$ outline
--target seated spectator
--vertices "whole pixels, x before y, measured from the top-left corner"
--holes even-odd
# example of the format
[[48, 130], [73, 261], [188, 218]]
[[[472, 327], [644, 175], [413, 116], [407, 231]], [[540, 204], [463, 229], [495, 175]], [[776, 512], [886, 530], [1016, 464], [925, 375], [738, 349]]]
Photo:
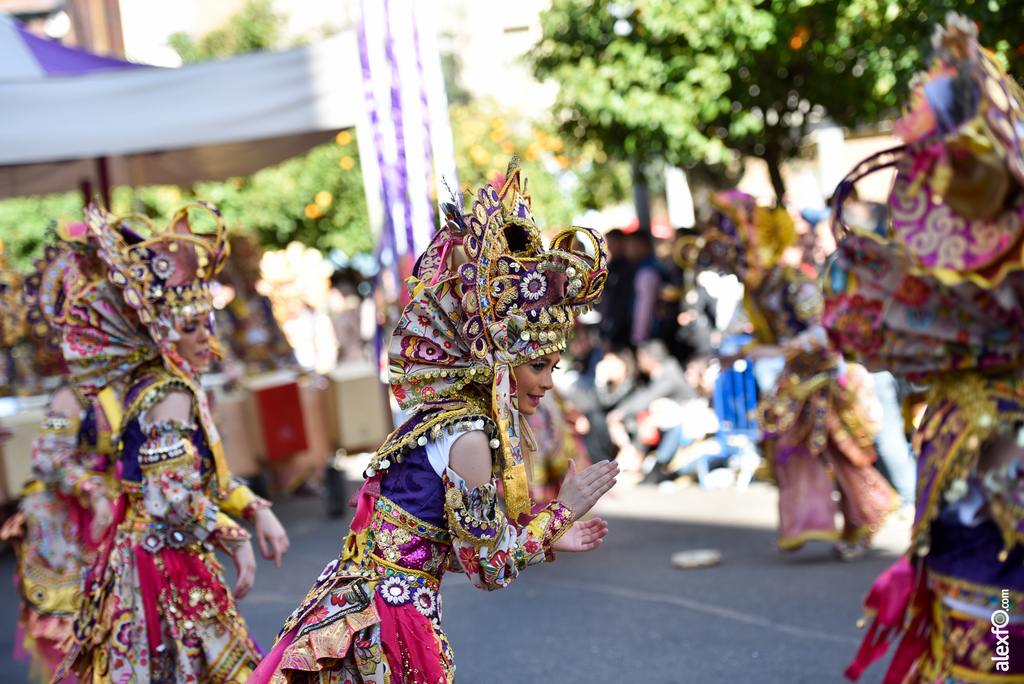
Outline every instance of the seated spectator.
[[613, 440], [620, 449], [619, 457], [624, 469], [638, 470], [643, 460], [642, 450], [645, 443], [659, 439], [654, 461], [649, 462], [653, 482], [663, 470], [654, 466], [667, 466], [678, 449], [682, 435], [686, 404], [699, 398], [697, 392], [687, 381], [685, 372], [677, 360], [669, 354], [666, 345], [659, 340], [650, 340], [639, 347], [637, 354], [637, 367], [648, 379], [646, 384], [635, 388], [616, 402], [614, 408], [607, 416], [609, 431]]
[[597, 398], [601, 406], [606, 410], [612, 409], [624, 398], [635, 390], [637, 383], [637, 374], [636, 363], [633, 355], [628, 348], [622, 348], [605, 354], [595, 367], [595, 389]]

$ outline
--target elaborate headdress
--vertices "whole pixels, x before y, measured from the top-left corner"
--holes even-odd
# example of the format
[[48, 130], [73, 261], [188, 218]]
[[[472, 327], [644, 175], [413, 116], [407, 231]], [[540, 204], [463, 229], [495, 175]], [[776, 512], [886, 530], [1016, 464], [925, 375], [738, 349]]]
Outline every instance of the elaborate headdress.
[[[225, 263], [229, 252], [224, 223], [218, 210], [206, 202], [191, 202], [174, 213], [166, 229], [160, 231], [147, 216], [135, 214], [117, 217], [94, 205], [86, 208], [86, 217], [91, 229], [97, 232], [100, 245], [99, 254], [109, 269], [109, 280], [123, 290], [124, 300], [138, 312], [139, 318], [161, 350], [170, 370], [186, 380], [194, 380], [194, 371], [174, 350], [173, 343], [178, 337], [176, 329], [188, 321], [207, 319], [213, 310], [212, 284]], [[195, 233], [189, 209], [203, 210], [214, 219], [213, 233]], [[148, 235], [139, 235], [132, 229], [141, 226]]]
[[[915, 377], [944, 371], [997, 366], [1016, 361], [1024, 341], [1024, 302], [1021, 297], [1024, 260], [1024, 94], [993, 57], [978, 44], [974, 23], [951, 12], [933, 38], [934, 55], [931, 68], [919, 76], [907, 110], [895, 129], [906, 143], [862, 161], [840, 185], [834, 200], [833, 225], [838, 245], [837, 257], [826, 276], [826, 324], [838, 346], [873, 368], [885, 368]], [[880, 232], [870, 232], [843, 225], [840, 207], [855, 183], [874, 171], [895, 166], [896, 175], [889, 198], [889, 225]]]
[[700, 236], [685, 236], [677, 241], [674, 251], [681, 265], [712, 267], [735, 274], [746, 283], [757, 282], [763, 275], [780, 261], [785, 250], [799, 240], [792, 218], [783, 206], [769, 207], [760, 205], [753, 196], [736, 190], [708, 194], [713, 212], [707, 228]]
[[[213, 300], [211, 288], [217, 274], [224, 266], [229, 250], [224, 223], [218, 209], [204, 202], [191, 202], [174, 213], [166, 229], [160, 231], [149, 217], [134, 214], [116, 218], [98, 206], [86, 208], [86, 218], [99, 243], [99, 255], [107, 267], [109, 281], [121, 290], [124, 302], [133, 309], [159, 351], [167, 368], [195, 391], [201, 423], [216, 464], [219, 487], [223, 490], [228, 485], [229, 477], [218, 432], [212, 418], [208, 402], [195, 371], [175, 350], [174, 343], [179, 337], [176, 329], [187, 322], [196, 321], [210, 326], [212, 342], [212, 324]], [[194, 232], [191, 209], [197, 209], [213, 218], [213, 233]], [[133, 228], [142, 228], [147, 235], [139, 235]]]
[[490, 445], [503, 456], [502, 472], [507, 506], [512, 520], [530, 509], [513, 367], [565, 347], [573, 325], [573, 317], [597, 302], [607, 276], [607, 249], [601, 234], [589, 229], [573, 228], [557, 233], [546, 250], [533, 218], [517, 158], [512, 160], [500, 192], [489, 186], [481, 189], [469, 215], [453, 204], [445, 205], [446, 222], [419, 259], [409, 282], [412, 297], [390, 341], [389, 364], [391, 388], [403, 408], [411, 408], [469, 392], [490, 396], [490, 411], [498, 427]]
[[90, 235], [85, 224], [60, 224], [54, 229], [56, 241], [45, 248], [44, 256], [35, 262], [35, 272], [27, 277], [22, 297], [26, 319], [34, 337], [46, 340], [52, 348], [61, 350], [71, 381], [86, 396], [97, 396], [116, 380], [158, 355], [156, 346], [140, 326], [134, 311], [126, 306], [118, 290], [106, 279], [106, 268], [97, 254], [96, 235]]

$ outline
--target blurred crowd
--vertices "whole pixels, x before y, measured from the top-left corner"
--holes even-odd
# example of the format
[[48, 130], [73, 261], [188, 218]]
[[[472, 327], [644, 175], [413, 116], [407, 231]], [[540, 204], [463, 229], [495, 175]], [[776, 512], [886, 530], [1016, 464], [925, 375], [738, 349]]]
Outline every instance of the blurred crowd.
[[[770, 477], [769, 470], [760, 465], [756, 411], [758, 398], [773, 385], [786, 359], [766, 359], [748, 364], [737, 351], [750, 340], [753, 329], [743, 302], [743, 285], [735, 275], [722, 275], [687, 262], [681, 246], [686, 239], [703, 234], [704, 225], [657, 237], [638, 228], [609, 230], [605, 235], [610, 254], [609, 275], [602, 299], [595, 311], [578, 319], [575, 334], [563, 359], [548, 413], [530, 420], [536, 433], [549, 427], [554, 412], [575, 433], [581, 448], [571, 453], [594, 460], [617, 459], [624, 470], [640, 473], [643, 483], [671, 489], [680, 477], [694, 480], [705, 486], [745, 485], [754, 475]], [[781, 263], [818, 281], [836, 245], [829, 223], [830, 209], [787, 207], [800, 239], [785, 251]], [[880, 470], [892, 481], [905, 504], [913, 500], [913, 472], [903, 419], [892, 429], [883, 429], [877, 440], [881, 457]], [[884, 216], [884, 206], [852, 197], [842, 207], [846, 224], [877, 230]], [[548, 490], [565, 467], [565, 457], [543, 449], [535, 467], [538, 493]], [[905, 393], [886, 372], [875, 376], [875, 388], [884, 408], [903, 416], [897, 396]], [[751, 396], [732, 396], [741, 386], [723, 374], [734, 370], [753, 377]], [[738, 405], [747, 416], [724, 415]], [[559, 462], [545, 463], [548, 453]]]

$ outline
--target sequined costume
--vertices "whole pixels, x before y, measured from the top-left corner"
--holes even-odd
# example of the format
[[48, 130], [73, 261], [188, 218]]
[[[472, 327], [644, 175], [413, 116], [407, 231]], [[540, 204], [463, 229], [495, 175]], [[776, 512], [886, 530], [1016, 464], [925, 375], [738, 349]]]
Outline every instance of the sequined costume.
[[38, 274], [22, 275], [7, 266], [4, 253], [0, 253], [0, 396], [36, 396], [44, 393], [44, 386], [52, 389], [66, 372], [60, 349], [33, 334], [23, 299], [29, 286], [28, 281], [37, 278]]
[[250, 517], [261, 504], [247, 489], [233, 482], [224, 501], [219, 500], [213, 457], [197, 416], [191, 424], [168, 421], [151, 424], [145, 420], [146, 410], [171, 392], [190, 392], [189, 387], [160, 364], [144, 368], [135, 376], [127, 394], [124, 432], [121, 443], [121, 483], [123, 512], [100, 561], [90, 574], [85, 606], [76, 626], [76, 638], [83, 642], [78, 658], [92, 664], [93, 681], [121, 681], [127, 675], [143, 681], [172, 677], [194, 677], [194, 681], [217, 682], [244, 681], [259, 660], [260, 652], [249, 636], [228, 588], [224, 585], [213, 550], [216, 546], [229, 553], [250, 535], [224, 513]]
[[[445, 569], [465, 573], [475, 585], [488, 591], [505, 587], [527, 566], [554, 559], [553, 544], [572, 526], [574, 511], [555, 500], [532, 516], [527, 486], [529, 455], [525, 453], [512, 367], [563, 348], [574, 313], [596, 300], [604, 280], [607, 256], [601, 236], [582, 228], [562, 232], [545, 251], [529, 210], [529, 198], [520, 191], [518, 163], [514, 160], [500, 194], [490, 187], [482, 189], [471, 214], [447, 204], [448, 222], [418, 261], [410, 285], [412, 297], [391, 340], [389, 351], [392, 390], [400, 405], [414, 412], [386, 441], [367, 468], [367, 480], [357, 495], [357, 511], [340, 557], [327, 566], [299, 608], [288, 619], [275, 646], [253, 678], [252, 684], [295, 682], [430, 682], [452, 682], [454, 668], [451, 651], [442, 630], [438, 590]], [[485, 431], [491, 451], [494, 474], [490, 482], [472, 490], [448, 464], [451, 443], [469, 431]], [[571, 250], [576, 235], [592, 244], [589, 254]], [[502, 481], [508, 516], [497, 505], [497, 477]]]
[[0, 251], [0, 396], [9, 396], [21, 385], [15, 374], [14, 351], [16, 346], [25, 336], [27, 328], [22, 307], [20, 301], [21, 277], [8, 266], [6, 254]]
[[[872, 464], [877, 458], [873, 442], [881, 418], [871, 387], [870, 376], [861, 365], [845, 363], [830, 346], [821, 325], [822, 297], [819, 287], [796, 269], [775, 265], [748, 297], [748, 307], [760, 313], [768, 331], [758, 331], [760, 339], [783, 345], [787, 349], [786, 362], [775, 387], [765, 391], [757, 409], [765, 453], [770, 460], [779, 491], [780, 530], [777, 544], [784, 550], [799, 548], [808, 540], [842, 541], [848, 544], [869, 540], [896, 505], [896, 494]], [[839, 493], [844, 529], [835, 530], [832, 479]]]
[[[89, 227], [99, 241], [99, 254], [107, 268], [107, 280], [119, 289], [121, 305], [141, 322], [137, 329], [155, 352], [153, 359], [134, 370], [128, 379], [118, 453], [120, 480], [114, 522], [86, 579], [85, 592], [56, 682], [76, 675], [90, 682], [189, 682], [216, 684], [245, 681], [262, 657], [221, 578], [214, 548], [230, 553], [249, 539], [249, 534], [227, 514], [249, 517], [268, 504], [229, 476], [209, 406], [194, 369], [173, 348], [174, 331], [188, 321], [210, 316], [209, 284], [226, 257], [223, 224], [215, 208], [196, 202], [174, 216], [170, 230], [161, 232], [151, 227], [152, 236], [144, 241], [118, 219], [93, 206], [86, 210]], [[147, 411], [173, 392], [192, 397], [192, 412], [188, 420], [151, 421]], [[216, 222], [217, 232], [211, 236], [192, 233], [190, 211], [207, 210]]]
[[95, 251], [95, 242], [88, 240], [84, 224], [59, 225], [56, 244], [48, 246], [25, 285], [19, 301], [20, 315], [33, 335], [66, 358], [68, 392], [74, 395], [76, 410], [56, 409], [54, 403], [42, 422], [31, 453], [33, 478], [22, 490], [18, 513], [0, 531], [0, 537], [16, 545], [19, 557], [17, 580], [20, 598], [18, 646], [32, 659], [34, 675], [48, 682], [62, 659], [62, 645], [71, 636], [74, 616], [81, 597], [86, 572], [95, 559], [101, 539], [93, 537], [92, 526], [96, 501], [101, 497], [109, 500], [115, 488], [113, 442], [120, 425], [121, 408], [118, 381], [145, 359], [155, 357], [155, 349], [137, 332], [133, 338], [131, 317], [118, 307], [119, 295], [106, 279]]
[[99, 403], [78, 394], [84, 408], [81, 416], [70, 417], [52, 412], [43, 419], [33, 446], [32, 461], [33, 479], [22, 488], [18, 513], [4, 524], [0, 538], [16, 545], [18, 552], [17, 582], [21, 601], [18, 618], [18, 645], [32, 660], [34, 674], [42, 680], [49, 680], [62, 659], [60, 645], [69, 637], [88, 568], [95, 558], [100, 540], [92, 537], [92, 495], [110, 496], [114, 482], [110, 444], [110, 426]]
[[846, 676], [855, 680], [898, 639], [885, 682], [957, 684], [1024, 681], [1024, 546], [1024, 486], [1020, 430], [1024, 423], [1024, 382], [1019, 355], [1024, 342], [1024, 261], [1020, 240], [1024, 230], [1024, 130], [1020, 117], [1024, 94], [991, 54], [979, 45], [974, 22], [951, 13], [933, 37], [934, 55], [930, 69], [917, 81], [904, 117], [893, 127], [906, 144], [863, 161], [838, 188], [839, 204], [856, 181], [879, 168], [897, 168], [888, 202], [889, 222], [883, 231], [869, 232], [844, 226], [839, 215], [832, 220], [838, 243], [837, 261], [827, 275], [825, 323], [838, 346], [873, 369], [887, 369], [928, 387], [928, 407], [914, 439], [919, 463], [916, 512], [909, 552], [876, 580], [865, 603], [872, 623]]
[[231, 258], [218, 279], [223, 283], [229, 285], [234, 289], [234, 296], [225, 307], [216, 312], [218, 333], [227, 343], [224, 350], [244, 365], [247, 372], [263, 372], [294, 365], [294, 353], [274, 315], [271, 300], [256, 289], [260, 278], [260, 262], [263, 251], [254, 235], [234, 234], [230, 236]]
[[[745, 286], [745, 304], [754, 328], [755, 344], [780, 345], [785, 353], [786, 363], [774, 387], [763, 388], [758, 414], [765, 456], [769, 460], [779, 489], [779, 547], [784, 550], [797, 549], [810, 539], [837, 542], [841, 551], [867, 543], [896, 504], [896, 494], [872, 464], [877, 457], [873, 444], [880, 418], [867, 373], [862, 367], [845, 363], [830, 345], [821, 323], [823, 300], [820, 288], [799, 270], [779, 263], [786, 249], [797, 240], [792, 221], [784, 209], [761, 207], [749, 196], [734, 191], [714, 198], [717, 227], [687, 249], [690, 260], [740, 274]], [[844, 522], [842, 531], [837, 531], [834, 520], [833, 481], [839, 493]]]

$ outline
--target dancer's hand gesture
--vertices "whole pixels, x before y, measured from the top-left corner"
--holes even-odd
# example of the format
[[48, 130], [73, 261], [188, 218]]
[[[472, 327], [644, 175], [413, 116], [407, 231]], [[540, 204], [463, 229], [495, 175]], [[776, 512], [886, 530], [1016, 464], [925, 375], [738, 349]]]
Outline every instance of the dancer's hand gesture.
[[553, 547], [555, 551], [581, 552], [591, 550], [600, 545], [604, 536], [608, 533], [607, 522], [599, 518], [594, 518], [589, 520], [576, 522], [567, 532], [554, 543]]
[[232, 555], [233, 560], [237, 571], [237, 582], [233, 594], [236, 599], [241, 599], [253, 588], [256, 569], [256, 565], [254, 553], [251, 541], [246, 541], [245, 543], [236, 548]]
[[[274, 513], [268, 508], [261, 508], [255, 513], [254, 523], [257, 540], [264, 558], [273, 558], [276, 567], [280, 567], [281, 558], [291, 546], [286, 532]], [[273, 553], [268, 550], [272, 549]]]
[[614, 461], [603, 461], [589, 467], [577, 474], [575, 460], [569, 459], [567, 470], [557, 499], [573, 509], [575, 513], [574, 521], [578, 521], [582, 517], [591, 509], [598, 499], [614, 486], [619, 469], [618, 463]]

